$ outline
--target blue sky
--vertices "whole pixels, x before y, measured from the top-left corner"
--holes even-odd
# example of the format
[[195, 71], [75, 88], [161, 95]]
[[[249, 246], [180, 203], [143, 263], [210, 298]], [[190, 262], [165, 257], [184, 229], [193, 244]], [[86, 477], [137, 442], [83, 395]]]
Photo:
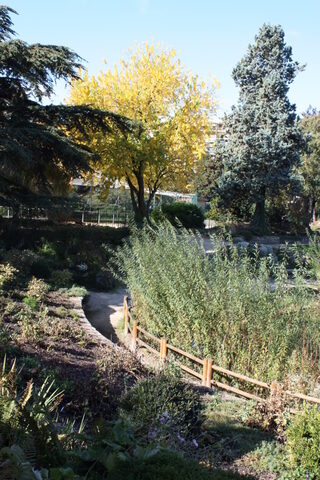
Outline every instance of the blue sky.
[[[105, 68], [104, 59], [110, 67], [124, 56], [135, 41], [149, 41], [160, 42], [163, 47], [174, 47], [183, 64], [194, 72], [205, 78], [210, 74], [216, 76], [222, 85], [218, 93], [219, 105], [218, 115], [222, 115], [237, 99], [238, 92], [231, 78], [232, 69], [246, 51], [248, 44], [253, 42], [254, 36], [264, 22], [283, 25], [286, 36], [286, 42], [293, 47], [293, 59], [307, 64], [305, 71], [298, 74], [290, 90], [290, 98], [297, 106], [297, 111], [301, 114], [310, 104], [320, 109], [320, 0], [141, 0], [8, 0], [7, 4], [19, 12], [19, 16], [14, 16], [14, 27], [19, 37], [31, 43], [35, 42], [67, 45], [87, 60], [87, 67], [91, 75]], [[57, 85], [55, 102], [60, 102], [67, 96], [67, 92], [62, 85]]]

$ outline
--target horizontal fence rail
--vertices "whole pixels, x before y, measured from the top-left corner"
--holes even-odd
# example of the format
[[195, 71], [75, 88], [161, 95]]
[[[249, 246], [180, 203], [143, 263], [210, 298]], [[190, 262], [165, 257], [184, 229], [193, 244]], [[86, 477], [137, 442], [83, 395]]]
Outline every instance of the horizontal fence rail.
[[[178, 361], [177, 363], [181, 370], [200, 380], [202, 385], [208, 387], [215, 387], [245, 398], [265, 403], [268, 399], [263, 397], [217, 380], [213, 378], [214, 373], [244, 382], [260, 389], [269, 397], [273, 395], [273, 390], [279, 387], [283, 395], [292, 399], [298, 400], [320, 405], [320, 399], [315, 397], [282, 389], [281, 385], [277, 382], [267, 383], [227, 369], [213, 364], [212, 359], [208, 358], [202, 359], [175, 346], [168, 343], [166, 338], [159, 338], [147, 331], [139, 325], [137, 320], [133, 317], [128, 304], [128, 296], [124, 297], [123, 311], [125, 322], [124, 331], [125, 335], [131, 334], [131, 349], [135, 351], [138, 345], [159, 356], [160, 361], [166, 361], [168, 358], [168, 351], [173, 352], [201, 367], [201, 372], [189, 367]], [[146, 338], [153, 342], [153, 346], [146, 342]], [[145, 341], [139, 337], [140, 332], [145, 339]], [[292, 414], [296, 411], [291, 409]]]

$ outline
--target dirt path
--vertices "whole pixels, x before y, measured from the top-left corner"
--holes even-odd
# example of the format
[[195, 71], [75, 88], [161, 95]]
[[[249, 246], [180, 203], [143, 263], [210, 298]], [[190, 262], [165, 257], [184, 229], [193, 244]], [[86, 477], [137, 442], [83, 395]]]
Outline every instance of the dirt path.
[[123, 316], [123, 298], [126, 293], [125, 289], [119, 289], [109, 292], [98, 292], [90, 291], [89, 294], [88, 299], [83, 306], [86, 316], [92, 325], [103, 335], [115, 343], [119, 343], [119, 339], [117, 334], [117, 330]]

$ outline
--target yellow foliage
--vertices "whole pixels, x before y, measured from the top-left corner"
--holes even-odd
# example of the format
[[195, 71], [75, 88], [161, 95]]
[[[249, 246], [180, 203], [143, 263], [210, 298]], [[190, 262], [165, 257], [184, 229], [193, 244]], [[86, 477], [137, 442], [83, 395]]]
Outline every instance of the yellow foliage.
[[137, 128], [131, 133], [117, 132], [113, 135], [93, 134], [90, 139], [90, 145], [100, 156], [101, 160], [95, 167], [106, 181], [106, 188], [115, 179], [130, 180], [135, 187], [141, 189], [137, 178], [142, 176], [145, 188], [153, 189], [158, 186], [175, 188], [183, 191], [188, 189], [197, 170], [197, 164], [205, 152], [208, 141], [213, 132], [211, 119], [216, 107], [215, 90], [220, 85], [214, 77], [210, 82], [204, 82], [190, 72], [184, 70], [173, 49], [161, 50], [160, 46], [144, 43], [135, 46], [128, 58], [121, 60], [119, 67], [102, 71], [96, 76], [89, 77], [87, 72], [81, 73], [81, 79], [73, 82], [69, 100], [70, 104], [87, 104], [123, 115], [137, 122]]

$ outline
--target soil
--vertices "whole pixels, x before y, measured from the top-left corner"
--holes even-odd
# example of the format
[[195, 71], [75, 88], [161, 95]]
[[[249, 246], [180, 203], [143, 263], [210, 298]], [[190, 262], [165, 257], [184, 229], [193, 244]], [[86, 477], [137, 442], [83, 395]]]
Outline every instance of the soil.
[[[134, 355], [129, 351], [118, 347], [98, 336], [89, 335], [81, 321], [78, 307], [81, 303], [53, 291], [46, 299], [46, 305], [49, 310], [47, 332], [32, 340], [21, 336], [21, 325], [13, 313], [7, 314], [5, 309], [8, 299], [2, 298], [2, 317], [1, 332], [7, 340], [3, 341], [0, 337], [0, 345], [2, 352], [6, 353], [9, 363], [16, 357], [18, 367], [21, 371], [20, 378], [23, 382], [33, 379], [36, 384], [41, 384], [46, 377], [54, 378], [56, 387], [64, 391], [64, 398], [63, 402], [65, 414], [81, 418], [86, 409], [92, 417], [104, 416], [110, 418], [117, 409], [120, 396], [125, 389], [147, 373], [145, 369]], [[17, 299], [15, 301], [16, 311], [23, 307], [23, 303]], [[59, 317], [62, 308], [64, 313], [63, 318]]]

